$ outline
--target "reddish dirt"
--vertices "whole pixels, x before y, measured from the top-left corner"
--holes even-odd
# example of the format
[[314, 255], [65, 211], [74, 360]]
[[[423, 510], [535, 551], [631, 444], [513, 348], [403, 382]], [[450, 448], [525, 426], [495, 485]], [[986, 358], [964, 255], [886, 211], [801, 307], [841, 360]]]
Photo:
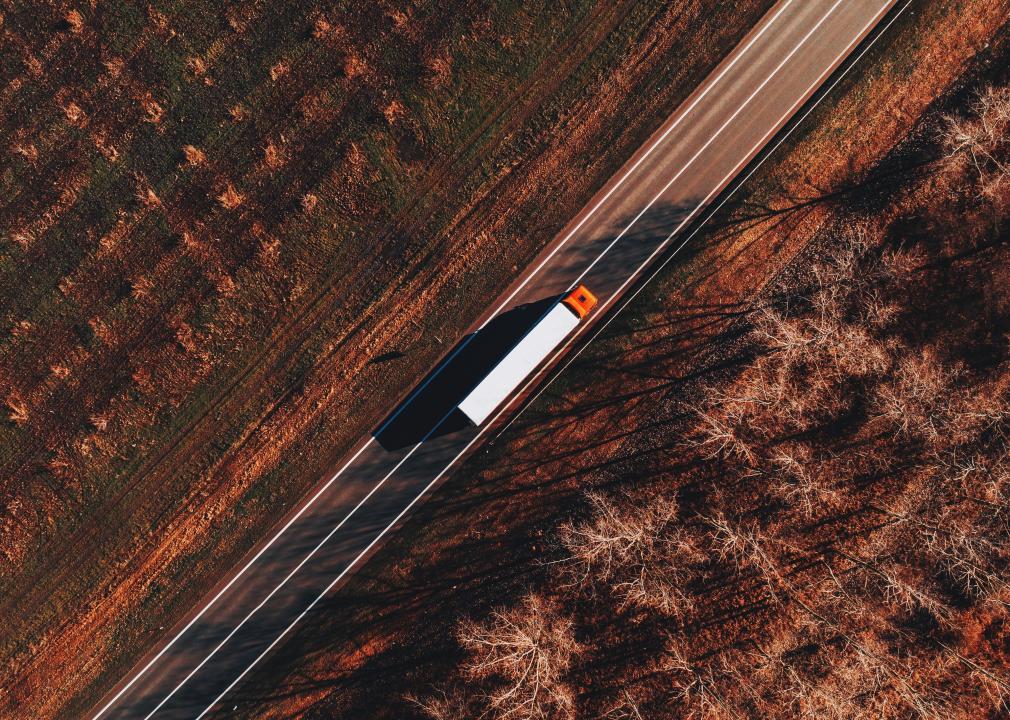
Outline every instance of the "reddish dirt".
[[[311, 3], [106, 4], [81, 9], [62, 4], [0, 7], [5, 85], [0, 86], [0, 121], [9, 161], [0, 179], [7, 202], [0, 211], [0, 400], [7, 408], [1, 426], [0, 613], [8, 620], [0, 637], [0, 715], [78, 717], [225, 571], [434, 363], [445, 347], [606, 179], [771, 5], [771, 0], [748, 0], [729, 9], [701, 0], [688, 3], [475, 4], [430, 6], [369, 4], [352, 12], [325, 11]], [[404, 355], [391, 363], [370, 363], [393, 349]]]
[[[914, 163], [916, 143], [933, 128], [917, 124], [939, 98], [955, 97], [960, 86], [992, 71], [1006, 55], [1005, 6], [970, 1], [956, 6], [934, 4], [909, 15], [866, 57], [863, 71], [849, 77], [745, 187], [736, 206], [720, 214], [694, 245], [692, 255], [667, 270], [575, 365], [493, 446], [456, 473], [374, 558], [241, 687], [235, 696], [243, 717], [405, 717], [414, 711], [400, 699], [408, 692], [422, 694], [445, 680], [461, 656], [452, 632], [461, 616], [483, 617], [491, 607], [510, 604], [528, 588], [543, 585], [549, 574], [537, 561], [554, 557], [549, 540], [557, 524], [571, 513], [586, 487], [617, 490], [650, 480], [672, 483], [690, 469], [682, 436], [684, 407], [698, 398], [698, 386], [731, 371], [747, 358], [734, 342], [740, 319], [759, 298], [803, 273], [816, 249], [847, 216], [846, 202], [887, 193], [919, 172]], [[387, 648], [348, 672], [345, 658], [360, 657], [355, 648], [378, 645]], [[704, 642], [718, 643], [719, 633], [733, 634], [729, 624], [714, 628]], [[586, 670], [585, 696], [595, 692], [592, 670]]]

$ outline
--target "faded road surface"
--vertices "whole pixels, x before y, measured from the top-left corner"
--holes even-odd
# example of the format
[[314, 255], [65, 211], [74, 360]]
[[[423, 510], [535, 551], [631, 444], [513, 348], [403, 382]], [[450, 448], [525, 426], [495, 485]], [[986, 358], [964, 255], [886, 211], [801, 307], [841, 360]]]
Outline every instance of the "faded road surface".
[[[493, 302], [473, 330], [494, 321], [493, 329], [542, 306], [530, 305], [559, 294], [582, 281], [600, 298], [600, 307], [580, 329], [584, 335], [664, 250], [683, 241], [680, 233], [726, 187], [891, 10], [896, 0], [782, 0], [517, 280], [507, 292]], [[270, 536], [143, 659], [92, 713], [92, 718], [191, 719], [229, 708], [228, 691], [285, 636], [325, 593], [332, 591], [459, 458], [514, 413], [538, 380], [533, 377], [523, 394], [480, 429], [456, 425], [436, 403], [423, 407], [420, 402], [393, 420], [382, 441], [364, 437], [339, 470], [305, 499]], [[449, 373], [427, 386], [437, 389]], [[551, 361], [555, 364], [574, 338]]]

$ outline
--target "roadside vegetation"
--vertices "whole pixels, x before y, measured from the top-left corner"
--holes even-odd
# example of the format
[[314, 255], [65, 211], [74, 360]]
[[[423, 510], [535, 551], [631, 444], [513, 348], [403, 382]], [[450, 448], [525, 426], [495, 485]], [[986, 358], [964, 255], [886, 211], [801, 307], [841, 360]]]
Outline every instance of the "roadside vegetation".
[[0, 716], [78, 717], [290, 507], [426, 371], [481, 311], [762, 15], [772, 0], [732, 2], [413, 3], [218, 2], [159, 0], [154, 2], [0, 3], [3, 80], [0, 96], [0, 469]]
[[1007, 10], [980, 3], [932, 3], [909, 15], [867, 60], [864, 72], [846, 81], [742, 191], [743, 202], [718, 215], [687, 258], [666, 272], [545, 396], [420, 512], [375, 559], [376, 571], [354, 579], [237, 690], [240, 717], [352, 717], [367, 708], [375, 718], [907, 718], [993, 720], [1010, 714], [1006, 569], [1010, 554], [1010, 276], [1008, 164], [1010, 150]]
[[857, 204], [822, 240], [815, 258], [747, 319], [751, 328], [741, 341], [755, 358], [732, 377], [701, 389], [678, 449], [692, 469], [658, 482], [646, 477], [621, 494], [590, 493], [581, 514], [557, 527], [546, 586], [513, 607], [497, 610], [483, 623], [466, 620], [457, 631], [465, 657], [454, 690], [421, 703], [430, 717], [576, 718], [576, 688], [590, 688], [592, 716], [612, 718], [918, 718], [925, 720], [1004, 718], [1010, 711], [1007, 633], [1010, 616], [1010, 282], [1006, 224], [1010, 219], [1010, 87], [985, 87], [957, 114], [934, 117], [936, 159], [926, 177], [901, 189], [877, 212], [863, 214]]

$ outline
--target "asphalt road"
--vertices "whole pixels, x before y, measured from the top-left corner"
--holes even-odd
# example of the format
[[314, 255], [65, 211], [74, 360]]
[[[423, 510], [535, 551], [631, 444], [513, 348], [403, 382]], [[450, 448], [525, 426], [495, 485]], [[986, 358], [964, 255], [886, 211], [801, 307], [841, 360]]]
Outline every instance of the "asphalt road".
[[452, 398], [468, 377], [478, 375], [499, 344], [536, 319], [548, 299], [583, 281], [600, 299], [600, 306], [579, 329], [581, 335], [597, 323], [660, 254], [683, 239], [681, 233], [737, 175], [812, 95], [886, 14], [897, 0], [781, 0], [712, 74], [485, 313], [472, 329], [478, 332], [454, 351], [449, 371], [435, 373], [420, 384], [423, 389], [393, 415], [378, 437], [363, 438], [343, 466], [300, 504], [269, 537], [144, 658], [93, 712], [92, 718], [193, 719], [227, 707], [228, 691], [296, 625], [312, 606], [360, 564], [405, 513], [467, 452], [514, 414], [547, 371], [576, 340], [574, 335], [513, 401], [479, 429], [461, 424], [451, 412]]

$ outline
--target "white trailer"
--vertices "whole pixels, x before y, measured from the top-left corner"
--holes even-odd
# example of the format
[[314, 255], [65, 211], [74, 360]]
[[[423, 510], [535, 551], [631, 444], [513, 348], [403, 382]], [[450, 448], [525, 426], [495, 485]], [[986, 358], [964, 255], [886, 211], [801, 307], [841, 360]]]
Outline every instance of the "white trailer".
[[482, 424], [563, 341], [575, 329], [596, 303], [596, 298], [582, 285], [558, 303], [499, 361], [481, 381], [458, 405], [458, 409], [475, 425]]

